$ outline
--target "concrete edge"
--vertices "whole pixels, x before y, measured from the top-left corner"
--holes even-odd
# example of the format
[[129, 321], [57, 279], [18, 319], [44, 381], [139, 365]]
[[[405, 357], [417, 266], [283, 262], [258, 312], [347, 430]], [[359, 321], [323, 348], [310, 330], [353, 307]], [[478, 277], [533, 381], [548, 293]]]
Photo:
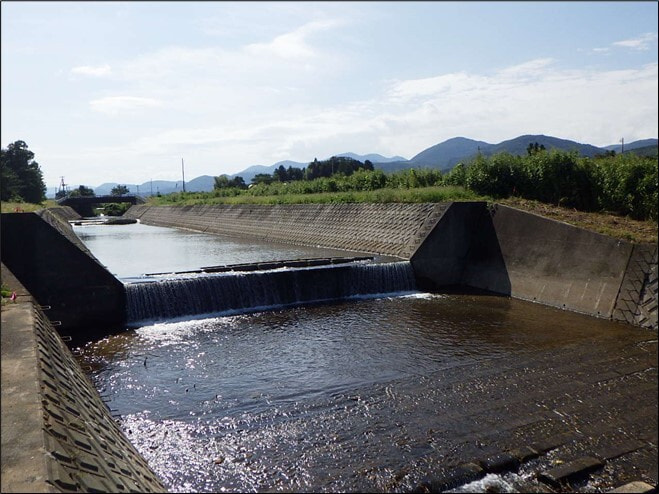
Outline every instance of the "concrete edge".
[[44, 309], [37, 305], [29, 293], [3, 263], [1, 280], [17, 293], [16, 300], [2, 306], [2, 492], [166, 492], [162, 483], [119, 428], [99, 394], [45, 315]]

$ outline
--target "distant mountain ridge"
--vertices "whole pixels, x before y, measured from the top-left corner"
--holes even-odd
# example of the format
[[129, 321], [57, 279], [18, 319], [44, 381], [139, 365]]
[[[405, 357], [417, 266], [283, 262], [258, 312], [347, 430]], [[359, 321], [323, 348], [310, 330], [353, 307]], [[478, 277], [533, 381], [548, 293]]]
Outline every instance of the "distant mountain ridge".
[[604, 154], [606, 149], [569, 140], [543, 135], [523, 135], [497, 144], [493, 144], [462, 137], [452, 138], [426, 149], [407, 161], [394, 162], [375, 167], [391, 172], [414, 167], [439, 169], [445, 171], [452, 169], [458, 163], [469, 160], [476, 156], [479, 152], [486, 156], [490, 156], [502, 152], [507, 152], [514, 155], [525, 155], [529, 144], [537, 143], [544, 146], [547, 150], [556, 149], [567, 151], [577, 150], [581, 156], [592, 157], [598, 154]]
[[[386, 157], [376, 153], [361, 155], [350, 152], [333, 155], [341, 157], [349, 157], [363, 162], [368, 159], [374, 164], [374, 168], [389, 172], [412, 168], [431, 168], [447, 171], [460, 162], [467, 162], [479, 153], [488, 156], [502, 152], [518, 155], [525, 155], [528, 145], [537, 142], [548, 150], [555, 149], [569, 151], [576, 150], [580, 155], [590, 157], [613, 150], [619, 153], [622, 143], [600, 147], [545, 135], [523, 135], [518, 137], [495, 144], [475, 140], [464, 137], [455, 137], [429, 147], [408, 160], [400, 156]], [[146, 182], [142, 184], [121, 184], [127, 186], [131, 193], [138, 193], [146, 196], [159, 193], [164, 194], [182, 191], [182, 181], [167, 181], [160, 180]], [[259, 173], [272, 174], [278, 166], [301, 168], [306, 168], [309, 163], [284, 160], [268, 166], [262, 165], [251, 166], [240, 172], [228, 176], [232, 178], [240, 175], [248, 184]], [[639, 150], [639, 154], [657, 156], [658, 138], [650, 138], [623, 144], [625, 151]], [[212, 191], [214, 184], [214, 176], [204, 175], [185, 183], [186, 191], [193, 192]], [[111, 189], [120, 184], [114, 183], [105, 183], [93, 189], [97, 195], [110, 194]], [[46, 194], [53, 198], [58, 188], [51, 187]], [[79, 186], [70, 186], [71, 190]]]
[[[624, 146], [625, 150], [633, 150], [648, 147], [654, 146], [658, 146], [658, 139], [643, 139], [645, 140], [640, 140], [629, 143], [625, 143]], [[622, 149], [623, 143], [611, 145], [605, 147], [604, 149], [609, 150], [614, 150], [617, 152]]]

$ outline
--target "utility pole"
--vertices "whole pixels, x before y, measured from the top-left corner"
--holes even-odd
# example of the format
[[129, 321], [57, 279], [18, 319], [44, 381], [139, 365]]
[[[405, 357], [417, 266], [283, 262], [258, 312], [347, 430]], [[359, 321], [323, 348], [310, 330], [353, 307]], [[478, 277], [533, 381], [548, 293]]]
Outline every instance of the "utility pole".
[[185, 192], [185, 183], [184, 166], [184, 162], [182, 157], [182, 191]]
[[621, 154], [625, 153], [624, 152], [624, 137], [622, 137], [620, 143], [621, 141]]
[[61, 176], [61, 180], [60, 185], [58, 191], [59, 194], [65, 196], [67, 195], [67, 184], [65, 184], [65, 177], [63, 176]]
[[153, 196], [153, 182], [151, 178], [150, 183], [150, 195]]

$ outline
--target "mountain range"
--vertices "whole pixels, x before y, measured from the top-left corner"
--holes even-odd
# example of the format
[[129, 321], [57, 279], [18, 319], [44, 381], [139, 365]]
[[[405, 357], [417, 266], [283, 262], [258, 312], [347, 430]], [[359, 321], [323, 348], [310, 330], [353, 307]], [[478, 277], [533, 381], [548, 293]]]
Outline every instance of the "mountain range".
[[[432, 168], [448, 171], [460, 162], [467, 162], [479, 152], [486, 156], [490, 156], [502, 152], [518, 155], [525, 155], [528, 145], [537, 142], [548, 150], [555, 149], [570, 151], [575, 150], [582, 156], [591, 157], [613, 150], [619, 153], [623, 144], [615, 144], [604, 147], [600, 147], [545, 135], [524, 135], [494, 144], [462, 137], [455, 137], [425, 149], [408, 160], [400, 156], [386, 157], [375, 153], [363, 155], [347, 152], [335, 156], [348, 157], [361, 161], [369, 160], [374, 164], [374, 168], [389, 172], [412, 168]], [[182, 181], [165, 181], [160, 180], [146, 182], [142, 184], [125, 184], [131, 192], [146, 196], [159, 193], [166, 194], [182, 190]], [[286, 160], [268, 166], [260, 165], [251, 166], [229, 177], [241, 176], [249, 184], [255, 175], [261, 173], [271, 174], [279, 166], [299, 168], [306, 168], [309, 163]], [[636, 141], [624, 144], [624, 150], [646, 155], [657, 156], [658, 139], [654, 138]], [[192, 192], [209, 191], [213, 190], [215, 176], [203, 175], [185, 183], [186, 191]], [[119, 183], [105, 183], [94, 188], [96, 195], [107, 195]], [[47, 196], [53, 198], [58, 188], [48, 188]], [[75, 189], [78, 185], [69, 187]]]

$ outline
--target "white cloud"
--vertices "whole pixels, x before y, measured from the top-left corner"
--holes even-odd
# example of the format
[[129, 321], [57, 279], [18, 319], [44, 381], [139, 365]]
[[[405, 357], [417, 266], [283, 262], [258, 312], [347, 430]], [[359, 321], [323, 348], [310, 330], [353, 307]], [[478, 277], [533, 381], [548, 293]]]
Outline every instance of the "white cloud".
[[[181, 46], [169, 46], [114, 65], [112, 71], [115, 79], [140, 86], [148, 90], [168, 94], [172, 89], [181, 92], [183, 87], [203, 87], [217, 94], [221, 88], [229, 88], [233, 92], [243, 93], [247, 90], [259, 92], [265, 86], [272, 88], [296, 88], [299, 84], [312, 82], [308, 72], [313, 71], [315, 80], [337, 76], [343, 63], [342, 58], [334, 55], [332, 51], [320, 48], [321, 44], [312, 42], [312, 37], [343, 25], [339, 20], [329, 19], [309, 22], [287, 33], [277, 36], [265, 43], [253, 43], [230, 49], [220, 46], [193, 47]], [[229, 100], [233, 103], [237, 98], [226, 93]]]
[[71, 71], [72, 74], [88, 76], [95, 77], [99, 77], [106, 76], [111, 74], [111, 67], [106, 64], [99, 66], [82, 66], [74, 67]]
[[149, 162], [149, 157], [184, 154], [198, 162], [211, 161], [218, 167], [203, 173], [235, 173], [252, 164], [270, 164], [283, 159], [306, 161], [348, 151], [411, 157], [430, 146], [454, 136], [463, 136], [495, 143], [526, 133], [541, 133], [598, 145], [606, 145], [619, 140], [619, 135], [641, 138], [657, 135], [657, 64], [650, 64], [640, 69], [616, 71], [560, 70], [545, 62], [532, 61], [488, 75], [463, 73], [447, 74], [431, 78], [394, 82], [389, 89], [371, 100], [347, 102], [340, 106], [295, 108], [285, 114], [261, 115], [256, 119], [227, 119], [218, 125], [171, 129], [134, 140], [129, 153]]
[[306, 39], [316, 33], [334, 28], [341, 24], [333, 20], [325, 20], [323, 21], [312, 21], [290, 32], [278, 36], [268, 43], [258, 43], [250, 44], [245, 47], [245, 51], [251, 55], [264, 56], [274, 56], [281, 59], [292, 60], [309, 59], [316, 55], [316, 51]]
[[541, 59], [536, 59], [509, 67], [502, 69], [499, 73], [505, 77], [516, 78], [522, 78], [527, 79], [534, 76], [538, 76], [544, 74], [547, 68], [554, 63], [554, 60], [550, 58], [539, 58]]
[[625, 40], [620, 41], [612, 43], [613, 46], [616, 46], [638, 50], [649, 50], [651, 43], [657, 41], [658, 38], [657, 33], [646, 33], [636, 38]]
[[148, 108], [162, 107], [162, 102], [151, 98], [138, 97], [132, 96], [111, 96], [90, 101], [90, 107], [95, 111], [111, 115], [116, 115], [126, 113], [133, 113], [136, 111]]
[[[116, 129], [108, 126], [103, 141], [89, 147], [86, 156], [96, 156], [95, 161], [121, 165], [122, 181], [140, 183], [150, 178], [177, 179], [181, 156], [186, 158], [186, 175], [236, 173], [251, 165], [267, 165], [286, 159], [303, 162], [347, 151], [411, 157], [428, 147], [453, 137], [462, 136], [494, 143], [526, 133], [541, 133], [602, 146], [617, 142], [623, 134], [626, 141], [657, 136], [657, 64], [653, 63], [636, 69], [605, 71], [590, 68], [566, 70], [550, 59], [537, 59], [489, 73], [454, 72], [426, 78], [390, 81], [368, 99], [323, 103], [314, 99], [314, 87], [309, 85], [311, 97], [305, 100], [294, 72], [271, 87], [260, 80], [203, 77], [175, 80], [165, 78], [164, 89], [146, 79], [126, 80], [136, 93], [150, 96], [111, 96], [94, 100], [91, 105], [95, 111], [117, 116], [166, 107], [169, 111], [164, 119], [147, 127], [133, 118], [113, 121], [121, 124]], [[231, 57], [217, 51], [195, 50], [189, 58], [187, 50], [169, 49], [170, 58], [152, 59], [153, 63], [169, 66], [173, 59], [203, 65], [205, 61], [222, 65]]]
[[[525, 133], [543, 133], [604, 146], [619, 133], [624, 133], [626, 129], [639, 129], [639, 122], [646, 131], [638, 133], [638, 138], [657, 135], [657, 64], [650, 64], [639, 69], [616, 71], [560, 70], [547, 64], [531, 63], [506, 69], [491, 75], [469, 74], [449, 74], [437, 78], [395, 83], [388, 94], [392, 102], [400, 105], [402, 93], [409, 104], [388, 117], [388, 126], [403, 122], [407, 128], [414, 128], [414, 132], [404, 137], [391, 136], [401, 144], [396, 153], [417, 152], [444, 139], [460, 135], [495, 143]], [[405, 149], [405, 140], [414, 144], [417, 149]]]

